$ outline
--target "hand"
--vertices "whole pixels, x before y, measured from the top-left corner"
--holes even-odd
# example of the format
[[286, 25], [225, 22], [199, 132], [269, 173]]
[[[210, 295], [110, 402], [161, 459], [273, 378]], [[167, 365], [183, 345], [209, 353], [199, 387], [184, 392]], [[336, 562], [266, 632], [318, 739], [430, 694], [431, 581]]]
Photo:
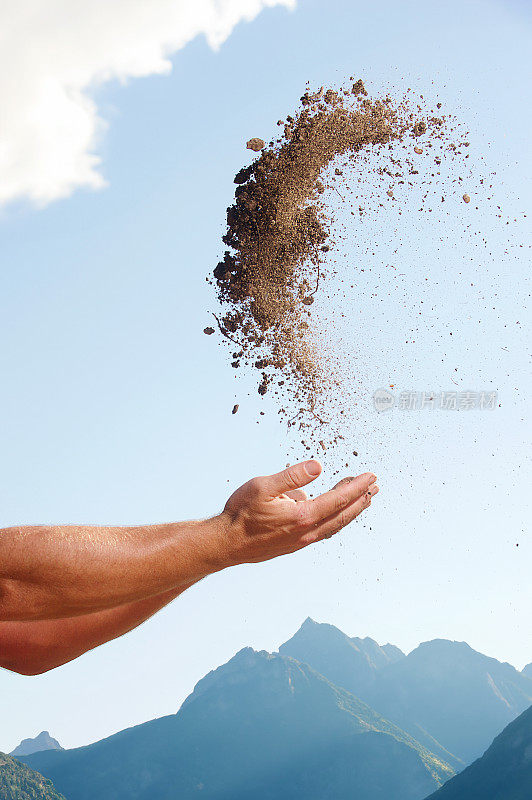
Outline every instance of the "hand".
[[302, 488], [316, 479], [322, 471], [321, 464], [316, 459], [291, 466], [272, 476], [254, 478], [239, 488], [229, 499], [220, 517], [224, 534], [224, 546], [228, 553], [228, 565], [263, 561], [299, 550], [313, 543], [329, 537], [338, 532], [352, 521], [371, 504], [371, 499], [379, 490], [374, 473], [366, 473], [356, 478], [344, 478], [331, 490], [310, 501]]

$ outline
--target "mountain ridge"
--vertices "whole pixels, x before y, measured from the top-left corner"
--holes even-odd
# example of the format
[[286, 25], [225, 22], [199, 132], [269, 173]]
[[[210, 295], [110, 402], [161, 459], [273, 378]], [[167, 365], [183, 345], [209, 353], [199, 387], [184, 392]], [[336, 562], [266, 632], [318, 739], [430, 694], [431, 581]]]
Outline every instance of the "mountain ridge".
[[495, 735], [532, 703], [532, 677], [519, 672], [511, 665], [483, 655], [464, 642], [436, 639], [422, 643], [407, 655], [387, 662], [382, 648], [378, 648], [384, 659], [371, 661], [359, 648], [366, 640], [353, 639], [332, 626], [307, 619], [293, 637], [279, 647], [279, 652], [293, 656], [306, 663], [334, 682], [350, 691], [455, 768], [461, 769], [484, 752]]
[[532, 706], [512, 722], [497, 736], [482, 757], [466, 768], [463, 772], [446, 782], [443, 787], [431, 795], [426, 800], [488, 800], [529, 800], [532, 795]]
[[328, 623], [318, 623], [308, 617], [293, 636], [279, 647], [279, 653], [295, 658], [303, 663], [307, 663], [318, 672], [357, 696], [367, 691], [375, 680], [375, 672], [406, 657], [401, 650], [393, 645], [388, 644], [382, 647], [374, 640], [369, 637], [363, 639], [348, 636], [336, 627]]
[[9, 755], [13, 757], [21, 756], [52, 749], [57, 750], [64, 750], [57, 740], [50, 736], [49, 731], [43, 731], [33, 738], [23, 739], [20, 743]]
[[245, 800], [251, 793], [256, 800], [304, 797], [308, 800], [319, 800], [329, 791], [339, 800], [349, 800], [353, 795], [362, 800], [388, 800], [392, 790], [397, 800], [421, 800], [453, 774], [452, 768], [357, 698], [333, 684], [310, 667], [288, 657], [245, 648], [224, 665], [200, 680], [177, 714], [149, 722], [74, 751], [49, 751], [25, 757], [25, 762], [49, 775], [70, 800], [88, 800], [97, 796], [117, 800], [166, 800], [194, 798], [200, 789], [205, 800]]
[[436, 639], [422, 643], [407, 655], [392, 644], [380, 645], [369, 637], [349, 637], [334, 626], [307, 618], [292, 638], [280, 646], [278, 654], [244, 647], [227, 662], [200, 679], [177, 713], [138, 725], [76, 750], [37, 752], [20, 759], [50, 777], [69, 800], [153, 800], [194, 799], [200, 790], [204, 800], [247, 800], [252, 790], [254, 800], [318, 800], [331, 795], [337, 800], [419, 800], [440, 797], [438, 788], [452, 784], [454, 773], [490, 746], [493, 737], [532, 703], [532, 676], [474, 650], [465, 642]]

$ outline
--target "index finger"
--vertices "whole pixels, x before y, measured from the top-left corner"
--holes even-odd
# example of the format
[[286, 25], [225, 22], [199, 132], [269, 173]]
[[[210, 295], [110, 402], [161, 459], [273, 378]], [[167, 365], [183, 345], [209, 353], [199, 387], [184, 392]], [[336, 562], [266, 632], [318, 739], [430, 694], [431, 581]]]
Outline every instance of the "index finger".
[[349, 480], [345, 479], [338, 484], [334, 488], [312, 500], [307, 501], [308, 507], [307, 512], [310, 518], [310, 522], [315, 524], [340, 511], [348, 506], [367, 492], [369, 488], [376, 480], [376, 476], [372, 473], [365, 473], [357, 477]]

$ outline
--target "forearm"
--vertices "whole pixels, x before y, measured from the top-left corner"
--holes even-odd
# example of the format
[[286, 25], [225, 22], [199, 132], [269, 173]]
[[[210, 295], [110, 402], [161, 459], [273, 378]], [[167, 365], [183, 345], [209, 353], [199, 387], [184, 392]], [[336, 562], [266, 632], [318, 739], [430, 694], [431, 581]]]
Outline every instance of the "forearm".
[[71, 526], [10, 528], [0, 532], [0, 622], [60, 619], [96, 612], [145, 599], [178, 589], [231, 565], [263, 561], [293, 552], [338, 533], [369, 506], [372, 498], [379, 490], [374, 473], [343, 479], [331, 490], [309, 501], [302, 489], [320, 474], [321, 466], [315, 459], [290, 466], [277, 474], [252, 479], [232, 494], [221, 514], [209, 520], [134, 527]]
[[124, 635], [141, 624], [187, 589], [192, 583], [145, 600], [119, 606], [108, 610], [66, 619], [0, 623], [0, 667], [26, 675], [36, 675], [58, 667], [76, 658], [86, 652], [106, 642]]
[[9, 528], [0, 532], [0, 620], [17, 621], [74, 617], [145, 599], [189, 585], [224, 566], [219, 541], [224, 538], [220, 516], [209, 520], [134, 527], [48, 526]]

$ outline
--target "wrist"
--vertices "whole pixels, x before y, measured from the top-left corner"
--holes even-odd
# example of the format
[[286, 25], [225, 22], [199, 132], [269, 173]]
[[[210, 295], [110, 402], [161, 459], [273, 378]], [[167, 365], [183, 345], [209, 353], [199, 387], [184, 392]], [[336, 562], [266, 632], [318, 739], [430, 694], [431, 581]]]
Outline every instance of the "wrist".
[[201, 529], [199, 533], [199, 537], [201, 542], [202, 556], [207, 570], [206, 574], [211, 574], [222, 570], [238, 563], [231, 550], [230, 543], [229, 529], [231, 524], [230, 516], [224, 511], [219, 514], [200, 523]]

